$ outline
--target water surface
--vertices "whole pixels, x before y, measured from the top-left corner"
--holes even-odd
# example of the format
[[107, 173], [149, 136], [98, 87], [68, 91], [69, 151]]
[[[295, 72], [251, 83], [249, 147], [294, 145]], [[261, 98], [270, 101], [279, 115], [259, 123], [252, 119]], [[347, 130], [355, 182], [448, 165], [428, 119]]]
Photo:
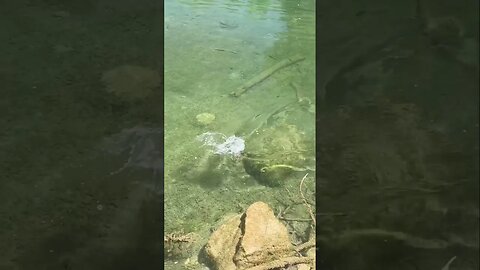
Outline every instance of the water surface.
[[[285, 195], [287, 186], [298, 196], [298, 183], [306, 172], [294, 173], [279, 181], [284, 182], [278, 187], [265, 187], [244, 171], [241, 161], [226, 157], [214, 157], [208, 161], [208, 148], [203, 146], [196, 138], [206, 132], [222, 133], [227, 137], [235, 135], [245, 139], [246, 149], [253, 152], [263, 151], [262, 147], [252, 149], [256, 137], [248, 135], [281, 124], [295, 126], [295, 132], [302, 133], [308, 146], [304, 153], [314, 166], [314, 106], [315, 102], [314, 69], [315, 46], [314, 25], [314, 2], [266, 1], [185, 1], [167, 0], [165, 4], [165, 224], [165, 233], [181, 231], [200, 235], [200, 246], [205, 243], [212, 229], [217, 228], [219, 220], [230, 213], [239, 213], [252, 203], [261, 200], [267, 202], [278, 213], [279, 207], [292, 202]], [[252, 79], [276, 65], [295, 57], [301, 57], [302, 61], [279, 69], [237, 98], [230, 94]], [[209, 125], [200, 125], [195, 117], [203, 112], [215, 115], [215, 120]], [[314, 202], [314, 175], [312, 171], [308, 179], [309, 194]], [[165, 266], [175, 269], [175, 261], [182, 262], [186, 259], [171, 258]], [[285, 131], [282, 135], [288, 140], [293, 138]], [[298, 102], [298, 90], [305, 103]], [[195, 260], [198, 249], [190, 254]]]

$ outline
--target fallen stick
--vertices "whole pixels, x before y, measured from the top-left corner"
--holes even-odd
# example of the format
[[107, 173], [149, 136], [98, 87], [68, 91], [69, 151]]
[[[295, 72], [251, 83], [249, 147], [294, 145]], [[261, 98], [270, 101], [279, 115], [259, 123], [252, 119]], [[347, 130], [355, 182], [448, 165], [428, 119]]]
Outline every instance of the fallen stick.
[[302, 168], [289, 165], [285, 164], [276, 164], [274, 165], [263, 167], [259, 170], [263, 173], [268, 172], [266, 171], [278, 168], [285, 168], [289, 169], [293, 171], [302, 172], [310, 170], [307, 168]]
[[309, 240], [309, 241], [299, 245], [295, 247], [295, 250], [298, 252], [308, 249], [309, 249], [316, 246], [316, 241], [315, 237], [314, 237]]
[[308, 264], [312, 263], [313, 259], [314, 258], [306, 257], [287, 257], [282, 259], [274, 260], [274, 261], [262, 264], [249, 268], [246, 269], [249, 270], [271, 270], [275, 269], [284, 268], [288, 266], [300, 264]]
[[227, 52], [235, 54], [239, 53], [236, 51], [226, 49], [218, 48], [213, 48], [213, 50], [218, 51]]
[[451, 258], [444, 267], [443, 266], [441, 270], [449, 270], [451, 264], [456, 258], [456, 256], [455, 256]]
[[302, 179], [300, 182], [299, 191], [300, 189], [300, 194], [302, 198], [302, 200], [304, 204], [307, 208], [314, 226], [316, 226], [316, 221], [315, 217], [314, 212], [311, 207], [311, 206], [307, 201], [302, 190], [302, 187], [307, 176], [308, 176], [308, 172]]
[[285, 221], [289, 221], [304, 222], [310, 222], [313, 221], [309, 218], [310, 219], [295, 218], [279, 217], [278, 219]]
[[279, 62], [273, 66], [265, 70], [238, 88], [233, 92], [231, 94], [232, 96], [237, 97], [241, 96], [243, 94], [251, 88], [256, 85], [263, 81], [269, 77], [277, 71], [281, 69], [289, 66], [301, 61], [305, 59], [305, 57], [301, 56], [295, 56], [283, 60]]

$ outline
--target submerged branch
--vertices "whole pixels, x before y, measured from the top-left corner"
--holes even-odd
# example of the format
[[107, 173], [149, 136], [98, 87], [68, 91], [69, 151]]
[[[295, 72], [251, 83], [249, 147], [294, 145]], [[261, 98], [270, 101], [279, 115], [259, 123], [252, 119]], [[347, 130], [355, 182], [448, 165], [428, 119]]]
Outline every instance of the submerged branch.
[[256, 85], [263, 81], [272, 75], [279, 70], [283, 68], [287, 67], [303, 60], [305, 60], [305, 57], [301, 56], [296, 56], [282, 60], [273, 66], [265, 70], [238, 88], [238, 89], [231, 93], [232, 96], [237, 97], [241, 96], [243, 94], [251, 88]]

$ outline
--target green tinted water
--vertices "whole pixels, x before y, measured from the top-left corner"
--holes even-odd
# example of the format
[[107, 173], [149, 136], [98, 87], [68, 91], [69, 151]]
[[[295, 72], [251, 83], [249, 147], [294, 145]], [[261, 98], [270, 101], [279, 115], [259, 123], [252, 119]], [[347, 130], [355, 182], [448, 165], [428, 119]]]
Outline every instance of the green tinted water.
[[[251, 135], [279, 125], [296, 127], [294, 132], [278, 130], [272, 139], [282, 136], [286, 140], [294, 140], [293, 133], [302, 134], [308, 146], [302, 154], [314, 165], [314, 138], [315, 66], [314, 1], [295, 2], [285, 1], [198, 1], [194, 2], [169, 0], [165, 3], [165, 233], [180, 231], [197, 233], [201, 236], [200, 243], [204, 244], [212, 229], [216, 227], [219, 220], [228, 214], [241, 212], [247, 205], [260, 200], [269, 203], [276, 213], [281, 205], [290, 203], [285, 188], [289, 188], [298, 196], [298, 184], [305, 172], [294, 173], [283, 179], [276, 179], [282, 182], [280, 187], [264, 187], [244, 171], [241, 161], [229, 158], [209, 157], [208, 150], [196, 137], [204, 132], [219, 132], [227, 136], [236, 135], [245, 139], [247, 151], [262, 152], [262, 145], [252, 149], [256, 139]], [[234, 97], [230, 94], [259, 75], [259, 82], [239, 97]], [[215, 114], [215, 120], [207, 126], [198, 123], [196, 116], [202, 113]], [[314, 185], [311, 171], [307, 181], [312, 197]], [[298, 55], [304, 58], [300, 62], [282, 65]], [[298, 102], [298, 95], [304, 99], [304, 103]], [[279, 149], [273, 155], [283, 154]], [[262, 74], [267, 74], [267, 78], [262, 80]], [[275, 65], [283, 67], [276, 71]]]

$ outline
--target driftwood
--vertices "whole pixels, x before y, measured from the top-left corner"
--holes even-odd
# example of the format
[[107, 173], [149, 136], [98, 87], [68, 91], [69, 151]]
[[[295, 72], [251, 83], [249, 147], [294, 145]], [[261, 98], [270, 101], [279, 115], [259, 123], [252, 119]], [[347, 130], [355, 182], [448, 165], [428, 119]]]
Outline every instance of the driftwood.
[[256, 76], [251, 79], [231, 93], [232, 96], [237, 97], [241, 96], [243, 94], [251, 88], [256, 85], [263, 81], [269, 77], [277, 71], [281, 69], [289, 66], [301, 61], [305, 59], [305, 57], [301, 56], [294, 56], [283, 60], [279, 62], [273, 66], [265, 70]]
[[288, 257], [280, 259], [274, 261], [258, 265], [247, 269], [248, 270], [269, 270], [283, 268], [293, 265], [302, 264], [308, 264], [312, 263], [314, 259], [309, 257]]

